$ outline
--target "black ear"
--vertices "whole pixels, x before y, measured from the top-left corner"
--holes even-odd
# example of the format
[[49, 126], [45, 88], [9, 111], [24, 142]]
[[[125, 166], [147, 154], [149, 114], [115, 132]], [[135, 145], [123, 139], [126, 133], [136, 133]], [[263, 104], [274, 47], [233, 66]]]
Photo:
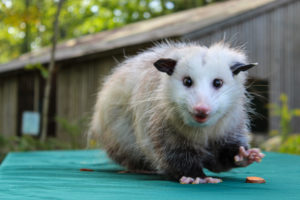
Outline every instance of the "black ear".
[[253, 67], [258, 65], [258, 63], [242, 64], [244, 63], [237, 63], [233, 65], [230, 68], [234, 76], [235, 75], [239, 74], [239, 72], [244, 71], [246, 71]]
[[168, 75], [172, 75], [174, 71], [176, 63], [178, 62], [174, 60], [169, 58], [162, 58], [158, 60], [154, 63], [154, 65], [159, 71], [167, 73]]

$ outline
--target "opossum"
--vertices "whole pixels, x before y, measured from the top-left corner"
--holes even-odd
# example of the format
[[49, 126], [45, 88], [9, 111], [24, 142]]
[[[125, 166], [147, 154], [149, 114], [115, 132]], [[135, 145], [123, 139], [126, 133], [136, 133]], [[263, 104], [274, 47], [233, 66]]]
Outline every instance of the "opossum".
[[264, 156], [259, 149], [250, 149], [248, 136], [249, 130], [249, 99], [246, 94], [245, 83], [248, 69], [254, 67], [257, 63], [248, 63], [245, 53], [241, 50], [223, 42], [216, 43], [208, 47], [191, 42], [172, 42], [168, 41], [159, 44], [132, 57], [127, 59], [113, 70], [112, 74], [106, 78], [102, 88], [98, 94], [90, 129], [91, 133], [99, 136], [100, 142], [110, 158], [130, 171], [148, 171], [163, 175], [168, 178], [187, 184], [192, 183], [220, 183], [221, 179], [206, 176], [202, 169], [205, 168], [213, 172], [220, 172], [227, 171], [235, 167], [243, 167], [255, 162], [259, 162]]

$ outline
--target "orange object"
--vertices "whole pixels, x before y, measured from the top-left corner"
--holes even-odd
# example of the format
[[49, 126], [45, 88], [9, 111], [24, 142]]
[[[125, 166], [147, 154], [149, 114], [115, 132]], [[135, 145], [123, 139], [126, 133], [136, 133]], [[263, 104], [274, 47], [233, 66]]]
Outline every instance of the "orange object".
[[246, 183], [266, 183], [266, 182], [263, 178], [259, 177], [247, 177], [246, 179]]
[[93, 169], [81, 168], [80, 171], [95, 171]]

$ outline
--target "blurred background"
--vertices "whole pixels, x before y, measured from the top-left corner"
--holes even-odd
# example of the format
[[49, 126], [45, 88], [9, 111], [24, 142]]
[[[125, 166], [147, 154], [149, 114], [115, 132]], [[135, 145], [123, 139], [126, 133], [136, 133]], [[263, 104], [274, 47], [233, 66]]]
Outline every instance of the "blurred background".
[[[257, 113], [251, 115], [252, 121], [251, 126], [253, 134], [252, 143], [266, 150], [300, 154], [299, 118], [300, 114], [300, 70], [299, 66], [300, 58], [300, 0], [229, 0], [225, 1], [211, 0], [48, 0], [0, 0], [0, 152], [2, 159], [9, 151], [20, 151], [54, 149], [76, 149], [87, 148], [86, 132], [101, 80], [120, 62], [127, 56], [134, 55], [157, 42], [167, 39], [178, 41], [197, 41], [206, 46], [224, 39], [234, 47], [242, 47], [248, 53], [250, 62], [259, 62], [259, 67], [250, 71], [250, 77], [246, 87], [252, 96], [252, 106]], [[97, 148], [97, 142], [92, 140], [88, 144], [89, 148]]]

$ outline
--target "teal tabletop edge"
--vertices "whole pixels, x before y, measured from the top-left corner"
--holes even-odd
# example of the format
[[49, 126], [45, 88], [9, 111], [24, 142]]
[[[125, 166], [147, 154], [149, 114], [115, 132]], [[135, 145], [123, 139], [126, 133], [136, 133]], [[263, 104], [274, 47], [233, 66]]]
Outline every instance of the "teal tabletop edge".
[[[194, 200], [207, 198], [212, 199], [296, 199], [300, 200], [300, 156], [275, 153], [266, 153], [266, 156], [261, 163], [256, 163], [245, 168], [237, 168], [227, 172], [216, 174], [207, 171], [208, 175], [222, 178], [224, 182], [217, 184], [183, 185], [166, 179], [163, 176], [155, 175], [120, 173], [124, 169], [112, 162], [102, 150], [76, 150], [72, 151], [48, 151], [16, 152], [8, 154], [0, 167], [0, 199], [107, 199], [111, 200], [116, 199], [157, 199], [176, 200], [190, 198]], [[264, 184], [250, 184], [245, 182], [246, 176], [256, 176], [264, 178], [267, 182]], [[81, 171], [81, 169], [89, 169], [94, 171]]]

